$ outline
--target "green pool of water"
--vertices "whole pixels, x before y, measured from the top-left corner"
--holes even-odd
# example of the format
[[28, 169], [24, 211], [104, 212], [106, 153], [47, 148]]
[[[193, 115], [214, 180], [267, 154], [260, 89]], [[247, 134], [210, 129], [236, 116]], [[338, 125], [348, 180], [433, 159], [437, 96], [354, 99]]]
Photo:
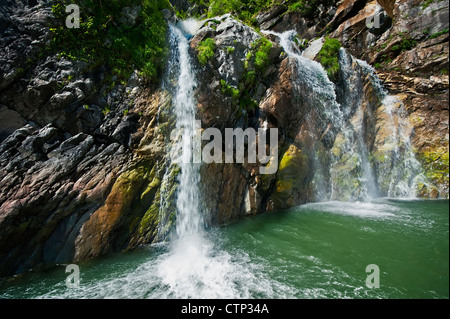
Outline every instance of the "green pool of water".
[[[332, 202], [310, 204], [285, 211], [269, 213], [244, 219], [232, 225], [208, 230], [203, 234], [177, 242], [154, 245], [136, 252], [122, 253], [88, 262], [80, 263], [80, 288], [67, 288], [66, 282], [65, 264], [46, 271], [32, 271], [15, 277], [3, 279], [0, 283], [0, 298], [449, 298], [449, 200], [403, 200], [381, 199], [369, 203], [354, 203]], [[366, 272], [366, 267], [373, 264], [379, 267], [379, 288], [366, 287], [366, 277], [377, 275], [372, 272]]]

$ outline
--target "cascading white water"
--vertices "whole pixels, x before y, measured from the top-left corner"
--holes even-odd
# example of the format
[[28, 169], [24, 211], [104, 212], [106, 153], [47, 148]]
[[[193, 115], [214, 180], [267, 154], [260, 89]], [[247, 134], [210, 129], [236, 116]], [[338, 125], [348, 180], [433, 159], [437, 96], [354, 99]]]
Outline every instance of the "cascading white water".
[[[83, 265], [81, 286], [76, 289], [68, 289], [58, 272], [56, 285], [50, 280], [47, 273], [32, 286], [25, 285], [26, 294], [40, 298], [280, 298], [388, 298], [415, 297], [424, 291], [433, 298], [448, 297], [448, 287], [442, 279], [448, 266], [448, 239], [445, 246], [445, 230], [448, 220], [431, 218], [426, 210], [414, 212], [402, 204], [393, 205], [391, 201], [380, 200], [369, 203], [350, 203], [334, 202], [310, 204], [283, 214], [267, 214], [234, 229], [203, 231], [198, 197], [199, 167], [192, 163], [192, 137], [195, 133], [195, 74], [189, 55], [189, 44], [184, 34], [177, 27], [170, 25], [172, 64], [169, 70], [174, 80], [171, 90], [179, 138], [173, 146], [173, 153], [182, 159], [179, 164], [172, 163], [163, 179], [161, 193], [165, 193], [170, 183], [170, 171], [176, 164], [181, 167], [176, 204], [178, 214], [174, 242], [156, 244], [149, 247], [150, 253], [131, 262], [123, 256], [113, 262], [106, 260], [90, 270], [85, 270]], [[404, 273], [405, 267], [397, 260], [405, 260], [420, 271], [409, 274], [423, 276], [434, 272], [439, 276], [424, 278], [433, 285], [412, 287], [409, 279], [403, 285], [388, 285], [386, 289], [366, 289], [365, 279], [360, 276], [367, 262], [372, 262], [375, 253], [380, 262], [389, 265], [390, 276]], [[319, 64], [298, 58], [300, 72], [311, 82], [309, 87], [325, 108], [338, 106], [332, 84]], [[359, 147], [364, 147], [361, 136], [361, 122], [342, 123], [342, 113], [325, 115], [334, 124], [339, 124], [349, 148], [343, 151], [356, 153], [363, 162], [368, 156], [367, 152], [361, 155]], [[383, 102], [388, 125], [392, 124], [393, 140], [397, 138], [410, 146], [408, 135], [396, 116], [400, 110], [396, 99], [386, 96]], [[394, 153], [399, 154], [399, 170], [411, 167], [410, 153], [394, 147]], [[415, 263], [431, 257], [429, 264], [419, 268]], [[347, 118], [352, 115], [346, 101], [343, 112]], [[21, 296], [12, 289], [0, 296]], [[440, 290], [433, 291], [436, 282], [442, 282]], [[343, 71], [354, 77], [348, 64]], [[163, 210], [169, 204], [162, 199], [160, 205]], [[426, 243], [421, 250], [417, 250], [417, 243]], [[348, 263], [349, 256], [356, 258], [356, 262]], [[411, 250], [418, 253], [408, 260]], [[444, 234], [435, 239], [430, 234]], [[444, 267], [428, 268], [438, 264]], [[266, 121], [262, 128], [267, 129], [268, 125]], [[438, 210], [438, 216], [446, 216]], [[375, 73], [370, 73], [376, 82]], [[402, 251], [408, 252], [399, 258]], [[293, 58], [298, 56], [292, 50]], [[417, 232], [423, 237], [415, 237]]]
[[365, 61], [355, 59], [365, 72], [369, 74], [372, 84], [375, 88], [379, 97], [382, 101], [382, 105], [381, 110], [384, 115], [385, 120], [383, 124], [383, 129], [388, 131], [387, 138], [383, 141], [384, 147], [384, 160], [378, 164], [379, 180], [379, 184], [385, 188], [384, 192], [388, 197], [405, 198], [412, 198], [416, 197], [417, 187], [418, 183], [428, 184], [421, 165], [415, 156], [410, 139], [412, 127], [407, 117], [407, 111], [404, 104], [398, 97], [390, 95], [383, 86], [374, 68]]
[[291, 40], [295, 36], [296, 32], [291, 30], [280, 34], [272, 31], [262, 31], [262, 33], [274, 35], [279, 38], [280, 44], [288, 55], [297, 61], [298, 71], [298, 78], [302, 81], [299, 83], [293, 83], [297, 85], [307, 85], [310, 90], [313, 99], [321, 109], [319, 113], [322, 117], [321, 120], [327, 123], [331, 123], [335, 127], [341, 127], [343, 124], [343, 117], [340, 106], [337, 102], [334, 83], [330, 81], [326, 72], [320, 63], [313, 61], [298, 54], [294, 47], [295, 43]]
[[[195, 135], [198, 129], [195, 125], [196, 105], [195, 95], [196, 75], [189, 53], [189, 44], [188, 39], [193, 35], [189, 32], [196, 23], [190, 21], [187, 28], [183, 23], [182, 29], [170, 24], [170, 31], [171, 65], [168, 71], [176, 80], [171, 86], [173, 95], [173, 106], [176, 117], [176, 136], [171, 137], [177, 139], [171, 150], [173, 162], [177, 162], [181, 170], [178, 178], [179, 182], [176, 203], [177, 212], [176, 225], [176, 236], [170, 244], [170, 251], [159, 258], [154, 265], [143, 265], [143, 268], [153, 272], [156, 266], [156, 277], [151, 277], [153, 285], [159, 284], [164, 289], [155, 289], [154, 298], [249, 298], [253, 292], [268, 296], [273, 295], [277, 281], [272, 282], [252, 271], [252, 266], [248, 264], [247, 254], [236, 251], [233, 255], [220, 249], [216, 242], [212, 242], [204, 231], [199, 199], [200, 164], [194, 163]], [[242, 283], [246, 283], [247, 287], [242, 287]], [[281, 290], [288, 289], [280, 285]]]
[[[425, 184], [420, 165], [416, 159], [410, 143], [408, 131], [408, 123], [404, 106], [397, 98], [387, 94], [373, 68], [365, 62], [348, 55], [345, 49], [341, 48], [339, 54], [339, 61], [342, 74], [345, 79], [345, 92], [341, 106], [337, 101], [335, 90], [336, 86], [328, 79], [328, 75], [320, 64], [298, 54], [293, 39], [296, 31], [288, 31], [281, 34], [270, 31], [263, 31], [263, 33], [277, 36], [286, 53], [297, 61], [299, 83], [293, 84], [307, 86], [311, 93], [316, 107], [320, 107], [319, 120], [329, 124], [339, 132], [339, 157], [334, 156], [329, 168], [331, 188], [330, 193], [326, 190], [323, 170], [328, 169], [323, 167], [317, 170], [314, 181], [319, 200], [357, 200], [368, 201], [379, 196], [398, 197], [415, 197], [415, 185], [418, 180]], [[364, 96], [361, 78], [368, 74], [372, 78], [372, 84], [383, 102], [383, 110], [388, 120], [382, 125], [387, 125], [392, 131], [390, 135], [389, 148], [390, 153], [386, 152], [383, 157], [394, 157], [381, 163], [376, 162], [372, 159], [365, 140], [364, 113], [361, 101]], [[360, 65], [360, 71], [356, 71], [352, 64]], [[389, 184], [386, 191], [384, 184]], [[345, 120], [351, 116], [351, 120]]]
[[[365, 111], [362, 106], [362, 101], [364, 94], [363, 89], [362, 76], [360, 72], [353, 67], [354, 58], [348, 54], [344, 48], [339, 49], [339, 64], [343, 79], [345, 79], [341, 85], [344, 89], [343, 104], [342, 109], [346, 117], [351, 118], [342, 127], [341, 134], [343, 143], [339, 143], [340, 155], [331, 163], [332, 179], [332, 183], [333, 189], [340, 188], [339, 191], [332, 194], [331, 199], [336, 200], [356, 200], [369, 201], [379, 196], [377, 182], [374, 168], [369, 158], [370, 154], [365, 139], [364, 116]], [[349, 158], [345, 161], [346, 170], [342, 170], [342, 153]], [[342, 175], [347, 181], [342, 182]], [[341, 182], [337, 183], [340, 177]]]
[[[297, 76], [293, 83], [297, 90], [302, 91], [301, 86], [306, 86], [308, 90], [303, 90], [309, 94], [308, 100], [314, 103], [317, 117], [316, 121], [320, 121], [329, 127], [336, 131], [340, 131], [344, 125], [344, 119], [341, 107], [337, 101], [334, 83], [329, 80], [327, 73], [320, 63], [314, 61], [299, 54], [293, 39], [297, 32], [292, 30], [282, 33], [278, 33], [271, 31], [262, 31], [262, 33], [273, 35], [279, 38], [280, 44], [288, 55], [288, 56], [296, 61], [297, 71]], [[329, 189], [328, 182], [324, 176], [328, 175], [322, 171], [327, 170], [319, 161], [316, 153], [316, 171], [313, 183], [314, 183], [316, 191], [316, 196], [318, 200], [329, 200], [328, 189]]]
[[199, 164], [193, 163], [193, 156], [195, 127], [196, 103], [194, 96], [194, 92], [196, 85], [196, 80], [189, 54], [189, 45], [188, 41], [181, 31], [182, 30], [170, 25], [171, 44], [174, 48], [179, 61], [179, 72], [176, 90], [173, 98], [173, 102], [176, 119], [176, 128], [179, 135], [179, 151], [180, 151], [178, 163], [181, 169], [179, 177], [179, 182], [176, 207], [177, 207], [177, 215], [176, 230], [179, 240], [187, 236], [198, 234], [202, 228], [202, 220], [199, 208], [199, 201], [198, 197], [199, 191]]

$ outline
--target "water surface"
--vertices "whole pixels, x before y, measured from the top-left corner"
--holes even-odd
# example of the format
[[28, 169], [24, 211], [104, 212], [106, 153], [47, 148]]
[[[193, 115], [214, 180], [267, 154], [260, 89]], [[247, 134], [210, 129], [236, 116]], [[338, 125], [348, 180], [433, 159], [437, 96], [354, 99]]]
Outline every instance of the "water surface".
[[[49, 271], [34, 271], [0, 282], [0, 298], [334, 298], [449, 298], [449, 200], [405, 200], [379, 199], [369, 203], [355, 203], [333, 202], [309, 204], [285, 211], [275, 212], [247, 218], [232, 225], [208, 230], [202, 235], [193, 235], [180, 241], [150, 246], [140, 251], [116, 254], [105, 258], [79, 264], [81, 275], [80, 289], [68, 289], [65, 284], [65, 266], [61, 265]], [[370, 289], [366, 287], [366, 267], [370, 264], [377, 264], [380, 270], [380, 289]]]

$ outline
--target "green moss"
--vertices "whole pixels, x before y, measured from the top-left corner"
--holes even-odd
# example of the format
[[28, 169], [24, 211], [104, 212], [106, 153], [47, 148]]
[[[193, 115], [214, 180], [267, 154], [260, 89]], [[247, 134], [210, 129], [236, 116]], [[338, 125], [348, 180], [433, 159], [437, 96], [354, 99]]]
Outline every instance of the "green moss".
[[299, 199], [308, 197], [311, 193], [312, 180], [310, 182], [308, 177], [310, 170], [308, 156], [301, 151], [296, 145], [291, 144], [284, 152], [279, 163], [279, 167], [276, 178], [275, 191], [271, 198], [276, 209], [289, 207], [296, 204], [299, 204]]
[[292, 181], [286, 180], [278, 180], [276, 186], [276, 192], [281, 193], [287, 193], [293, 190], [293, 185]]
[[279, 170], [282, 171], [295, 164], [294, 160], [297, 152], [297, 148], [296, 150], [295, 146], [291, 145], [287, 152], [283, 155], [282, 159], [280, 162], [279, 166]]
[[202, 65], [206, 65], [208, 62], [214, 55], [216, 45], [214, 39], [210, 38], [205, 39], [205, 40], [200, 42], [197, 48], [198, 56], [197, 56], [199, 61]]
[[340, 157], [342, 152], [342, 148], [346, 142], [343, 135], [342, 134], [338, 134], [336, 137], [333, 147], [331, 150], [332, 154], [336, 157]]
[[154, 233], [157, 229], [160, 222], [159, 220], [160, 200], [160, 189], [158, 189], [155, 195], [155, 197], [152, 204], [143, 217], [140, 222], [139, 229], [139, 234], [142, 235], [148, 233], [150, 230], [151, 234], [146, 234], [149, 235], [154, 236], [155, 234]]
[[161, 180], [157, 177], [159, 176], [155, 176], [155, 173], [153, 169], [151, 173], [151, 174], [153, 177], [152, 181], [150, 183], [149, 182], [147, 187], [141, 195], [141, 201], [144, 201], [146, 197], [147, 196], [153, 192], [160, 187], [161, 183]]
[[339, 40], [326, 37], [322, 48], [318, 55], [318, 59], [319, 61], [325, 69], [328, 75], [332, 80], [336, 80], [337, 74], [340, 68], [339, 63], [338, 55], [341, 47], [341, 44]]
[[289, 177], [296, 176], [299, 180], [303, 180], [300, 178], [308, 173], [304, 169], [307, 165], [307, 156], [295, 145], [291, 144], [287, 150], [284, 154], [279, 164], [278, 176], [283, 180]]
[[448, 149], [444, 148], [423, 152], [418, 156], [425, 170], [427, 178], [431, 181], [436, 185], [448, 185], [449, 181], [449, 153]]
[[437, 38], [444, 34], [449, 33], [449, 28], [447, 28], [431, 35], [430, 38], [432, 39]]

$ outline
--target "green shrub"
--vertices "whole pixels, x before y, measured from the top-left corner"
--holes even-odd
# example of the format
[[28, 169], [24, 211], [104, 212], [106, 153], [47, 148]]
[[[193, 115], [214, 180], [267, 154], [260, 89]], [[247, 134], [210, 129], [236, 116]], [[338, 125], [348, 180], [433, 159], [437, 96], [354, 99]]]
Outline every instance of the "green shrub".
[[231, 13], [239, 19], [248, 24], [252, 25], [256, 25], [255, 17], [261, 10], [270, 8], [270, 6], [274, 4], [279, 2], [279, 0], [215, 0], [208, 1], [204, 0], [193, 0], [194, 3], [201, 1], [209, 6], [208, 15], [209, 18], [226, 14]]
[[292, 3], [289, 7], [289, 11], [294, 12], [303, 12], [305, 9], [305, 1], [297, 1], [299, 2]]
[[221, 92], [232, 97], [232, 103], [234, 106], [238, 104], [241, 94], [240, 90], [227, 84], [227, 82], [223, 79], [222, 78], [220, 82], [221, 86]]
[[206, 65], [210, 59], [214, 56], [214, 53], [216, 45], [214, 39], [210, 38], [200, 42], [197, 48], [198, 54], [198, 58], [199, 62], [203, 65]]
[[449, 32], [449, 29], [447, 28], [439, 32], [435, 33], [430, 36], [430, 39], [434, 39], [435, 38], [440, 37], [440, 36]]
[[260, 41], [260, 45], [258, 50], [255, 55], [255, 66], [257, 70], [263, 70], [267, 65], [269, 61], [269, 54], [273, 46], [272, 42], [271, 42], [265, 38], [261, 38]]
[[295, 12], [300, 14], [301, 15], [311, 17], [316, 13], [319, 6], [320, 5], [324, 5], [322, 6], [327, 7], [331, 5], [334, 5], [334, 1], [330, 0], [287, 0], [286, 3], [288, 6], [288, 11], [291, 12]]
[[190, 4], [196, 4], [208, 9], [202, 13], [207, 13], [208, 18], [219, 16], [230, 13], [247, 24], [256, 26], [257, 22], [255, 18], [260, 11], [267, 10], [276, 5], [282, 5], [286, 6], [289, 12], [297, 12], [303, 15], [313, 15], [321, 3], [325, 7], [335, 4], [333, 0], [256, 0], [190, 0]]
[[250, 86], [254, 84], [256, 80], [256, 72], [252, 70], [253, 71], [248, 71], [244, 76], [244, 80], [246, 85], [250, 85]]
[[403, 40], [400, 45], [402, 51], [407, 51], [412, 49], [417, 43], [415, 40], [409, 37], [405, 37], [407, 38], [403, 38]]
[[[160, 71], [162, 71], [167, 51], [166, 44], [166, 38], [167, 24], [160, 10], [171, 7], [168, 0], [123, 0], [107, 1], [83, 0], [77, 2], [80, 8], [80, 29], [70, 29], [65, 26], [65, 21], [68, 14], [64, 11], [67, 5], [74, 2], [70, 0], [54, 0], [52, 8], [56, 23], [50, 29], [52, 35], [51, 46], [52, 51], [68, 58], [76, 60], [82, 60], [91, 62], [95, 65], [107, 65], [121, 78], [127, 78], [134, 69], [138, 69], [150, 80], [156, 80]], [[122, 8], [141, 5], [141, 10], [134, 26], [127, 25], [120, 22]]]
[[341, 44], [339, 40], [326, 37], [324, 43], [324, 44], [321, 50], [318, 55], [319, 61], [325, 69], [330, 79], [336, 79], [336, 76], [339, 70], [338, 54], [341, 47]]
[[269, 55], [271, 50], [273, 46], [272, 42], [263, 37], [260, 38], [251, 44], [251, 51], [246, 55], [245, 68], [249, 70], [252, 62], [255, 67], [256, 71], [261, 72], [268, 65], [269, 61]]
[[230, 46], [226, 48], [226, 52], [229, 54], [233, 54], [235, 51], [235, 47]]
[[422, 2], [421, 5], [421, 6], [423, 10], [427, 8], [431, 3], [435, 1], [436, 0], [426, 0]]

